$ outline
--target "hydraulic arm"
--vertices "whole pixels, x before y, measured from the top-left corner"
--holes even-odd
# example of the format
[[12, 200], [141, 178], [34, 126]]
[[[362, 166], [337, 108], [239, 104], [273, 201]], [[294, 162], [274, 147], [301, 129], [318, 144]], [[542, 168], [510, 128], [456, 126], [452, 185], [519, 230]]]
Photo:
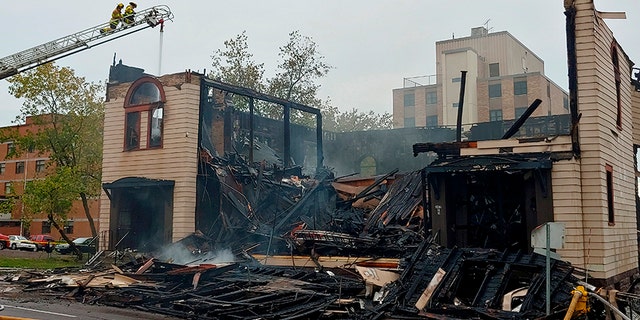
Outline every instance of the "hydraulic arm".
[[161, 5], [136, 12], [133, 22], [128, 24], [122, 23], [115, 29], [109, 29], [109, 21], [99, 25], [37, 46], [8, 56], [0, 59], [0, 80], [49, 62], [90, 48], [97, 45], [122, 37], [141, 30], [159, 25], [162, 27], [164, 22], [173, 19], [173, 15], [167, 6]]

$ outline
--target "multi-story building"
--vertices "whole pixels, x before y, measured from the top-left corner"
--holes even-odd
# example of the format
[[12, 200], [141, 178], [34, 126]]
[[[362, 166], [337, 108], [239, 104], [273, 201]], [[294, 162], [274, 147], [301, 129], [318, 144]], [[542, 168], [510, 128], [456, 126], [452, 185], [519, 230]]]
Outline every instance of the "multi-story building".
[[[20, 234], [26, 236], [36, 234], [48, 234], [59, 240], [60, 236], [57, 230], [53, 228], [44, 214], [29, 215], [29, 219], [25, 219], [25, 209], [19, 200], [28, 181], [44, 177], [48, 171], [49, 159], [46, 155], [34, 150], [21, 154], [11, 155], [15, 144], [11, 141], [1, 141], [0, 146], [0, 201], [7, 201], [10, 196], [18, 199], [14, 204], [12, 212], [0, 212], [0, 234]], [[91, 235], [91, 230], [80, 199], [73, 204], [67, 220], [64, 224], [64, 231], [72, 238]], [[30, 131], [35, 132], [37, 126], [31, 117], [27, 117], [25, 124], [0, 128], [2, 132], [15, 131], [19, 134], [23, 135]], [[89, 199], [90, 212], [97, 214], [98, 206], [98, 199]], [[98, 222], [95, 218], [96, 228]]]
[[457, 121], [463, 73], [465, 86], [463, 103], [462, 122], [466, 129], [473, 123], [507, 120], [519, 117], [535, 99], [543, 100], [531, 117], [568, 114], [568, 95], [564, 90], [544, 75], [544, 62], [534, 53], [506, 31], [489, 33], [485, 27], [472, 28], [471, 36], [440, 41], [436, 43], [436, 76], [425, 78], [436, 82], [423, 84], [416, 81], [405, 81], [405, 87], [393, 90], [393, 120], [395, 128], [412, 127], [455, 126]]

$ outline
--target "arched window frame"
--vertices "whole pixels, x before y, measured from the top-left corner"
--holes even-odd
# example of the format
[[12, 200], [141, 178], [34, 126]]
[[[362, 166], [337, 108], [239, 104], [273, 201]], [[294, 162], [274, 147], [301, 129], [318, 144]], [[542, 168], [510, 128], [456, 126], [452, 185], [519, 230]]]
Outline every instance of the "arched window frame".
[[[164, 117], [164, 105], [166, 101], [166, 96], [161, 83], [156, 78], [148, 77], [144, 77], [135, 81], [130, 87], [125, 97], [124, 107], [125, 111], [125, 117], [123, 150], [128, 151], [141, 150], [139, 136], [136, 143], [129, 140], [133, 137], [131, 133], [141, 135], [141, 121], [143, 121], [141, 114], [143, 112], [147, 112], [146, 122], [147, 121], [146, 143], [145, 148], [162, 148], [163, 142], [163, 126], [161, 122], [160, 127], [160, 135], [159, 142], [153, 143], [151, 139], [152, 133], [152, 129], [153, 114], [157, 109], [161, 109], [163, 123]], [[148, 83], [154, 85], [157, 89], [159, 93], [159, 101], [154, 101], [136, 104], [131, 103], [132, 97], [139, 87]]]

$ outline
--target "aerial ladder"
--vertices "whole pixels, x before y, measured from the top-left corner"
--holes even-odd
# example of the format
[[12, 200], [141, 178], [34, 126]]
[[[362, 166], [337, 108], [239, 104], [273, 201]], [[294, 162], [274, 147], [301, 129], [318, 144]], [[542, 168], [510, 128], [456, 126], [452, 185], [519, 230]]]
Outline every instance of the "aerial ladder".
[[79, 52], [93, 47], [142, 30], [160, 25], [161, 33], [165, 21], [173, 19], [173, 15], [168, 7], [164, 5], [160, 5], [136, 12], [133, 22], [126, 24], [123, 20], [116, 29], [111, 29], [108, 22], [99, 25], [37, 46], [8, 56], [0, 59], [0, 80], [47, 63]]

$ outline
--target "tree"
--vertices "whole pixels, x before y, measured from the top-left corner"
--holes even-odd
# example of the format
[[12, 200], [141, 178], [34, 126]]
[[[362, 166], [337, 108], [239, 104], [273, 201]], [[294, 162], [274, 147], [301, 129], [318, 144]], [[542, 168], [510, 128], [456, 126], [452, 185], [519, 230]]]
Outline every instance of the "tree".
[[392, 117], [389, 113], [377, 114], [374, 111], [364, 112], [359, 111], [354, 108], [348, 111], [342, 112], [333, 107], [328, 107], [332, 109], [322, 109], [323, 121], [323, 129], [328, 131], [339, 132], [364, 131], [373, 130], [391, 129], [393, 124]]
[[[89, 208], [88, 199], [99, 195], [101, 179], [102, 149], [102, 128], [104, 107], [102, 102], [103, 90], [101, 85], [86, 82], [84, 78], [76, 76], [72, 69], [65, 67], [59, 67], [52, 63], [48, 63], [26, 72], [16, 75], [9, 79], [9, 92], [17, 98], [23, 98], [24, 102], [15, 122], [24, 123], [29, 116], [37, 129], [21, 134], [15, 131], [3, 136], [3, 140], [12, 140], [15, 146], [14, 153], [19, 154], [33, 150], [49, 157], [56, 179], [66, 178], [75, 183], [74, 189], [76, 197], [81, 198], [84, 211], [94, 237], [98, 234]], [[42, 212], [53, 217], [52, 222], [66, 219], [66, 213], [59, 210], [51, 210]], [[46, 196], [42, 193], [31, 194], [28, 186], [24, 196]], [[38, 213], [41, 206], [29, 208], [32, 213]]]
[[[264, 64], [253, 61], [253, 56], [249, 51], [248, 38], [244, 30], [240, 35], [224, 42], [225, 51], [218, 49], [212, 57], [213, 61], [213, 70], [209, 76], [231, 84], [247, 87], [260, 92], [265, 91], [269, 94], [281, 98], [320, 109], [323, 116], [323, 129], [338, 132], [358, 130], [386, 129], [391, 128], [391, 118], [388, 113], [380, 115], [370, 112], [359, 112], [355, 109], [342, 113], [337, 107], [332, 106], [329, 97], [325, 101], [317, 96], [320, 86], [316, 81], [327, 76], [329, 72], [333, 67], [326, 62], [326, 58], [320, 53], [318, 45], [309, 37], [301, 35], [299, 31], [294, 31], [289, 34], [289, 41], [286, 45], [279, 48], [279, 56], [282, 60], [278, 64], [275, 77], [263, 80]], [[256, 114], [275, 119], [282, 119], [283, 115], [279, 107], [256, 103]], [[292, 109], [291, 116], [292, 123], [310, 126], [315, 126], [315, 119], [312, 115]], [[235, 107], [245, 111], [248, 109], [246, 101], [234, 100]]]
[[67, 220], [67, 215], [79, 193], [83, 192], [83, 188], [82, 175], [75, 172], [73, 168], [69, 167], [57, 167], [54, 172], [49, 174], [45, 178], [33, 180], [28, 182], [22, 196], [23, 203], [27, 209], [26, 215], [35, 215], [44, 214], [50, 223], [61, 235], [66, 242], [70, 244], [72, 250], [81, 255], [72, 241], [68, 237], [60, 225]]

